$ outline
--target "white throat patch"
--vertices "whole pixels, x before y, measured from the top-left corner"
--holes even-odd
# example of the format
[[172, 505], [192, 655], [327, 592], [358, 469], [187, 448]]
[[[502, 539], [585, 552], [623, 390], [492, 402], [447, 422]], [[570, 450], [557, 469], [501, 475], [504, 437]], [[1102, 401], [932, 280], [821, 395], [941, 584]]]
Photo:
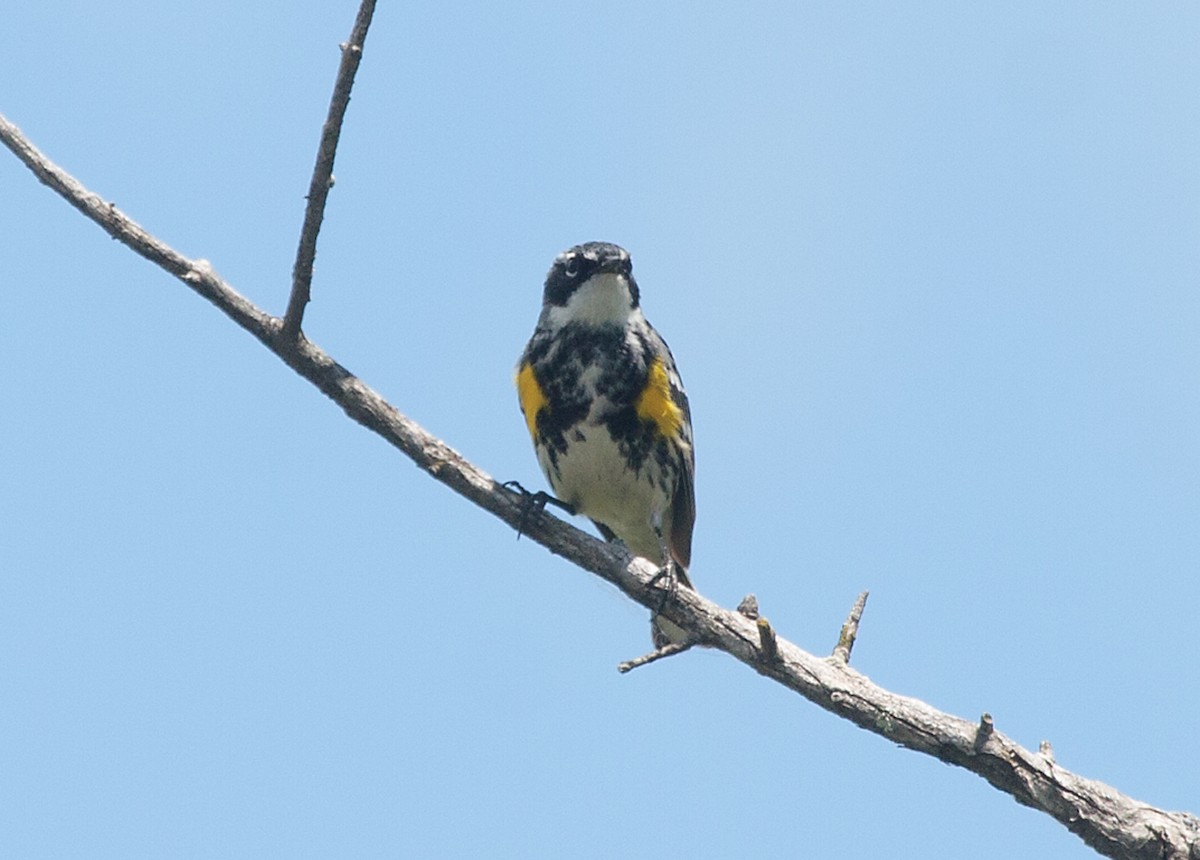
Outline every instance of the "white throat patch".
[[548, 309], [550, 322], [555, 325], [574, 322], [597, 326], [612, 324], [623, 325], [630, 317], [633, 311], [631, 295], [626, 277], [616, 273], [604, 272], [592, 276], [574, 291], [564, 307], [552, 306]]

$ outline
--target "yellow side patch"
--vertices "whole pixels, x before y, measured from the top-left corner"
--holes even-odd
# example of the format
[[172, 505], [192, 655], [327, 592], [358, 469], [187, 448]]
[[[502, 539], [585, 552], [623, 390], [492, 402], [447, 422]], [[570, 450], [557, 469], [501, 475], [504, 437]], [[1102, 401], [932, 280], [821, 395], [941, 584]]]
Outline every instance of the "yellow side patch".
[[670, 439], [675, 438], [683, 424], [683, 414], [681, 409], [672, 399], [667, 371], [661, 359], [655, 359], [649, 370], [646, 386], [635, 404], [636, 414], [643, 420], [654, 422], [662, 436]]
[[520, 367], [515, 379], [521, 408], [525, 418], [530, 435], [536, 440], [537, 434], [537, 415], [549, 404], [545, 394], [535, 376], [531, 365], [526, 363]]

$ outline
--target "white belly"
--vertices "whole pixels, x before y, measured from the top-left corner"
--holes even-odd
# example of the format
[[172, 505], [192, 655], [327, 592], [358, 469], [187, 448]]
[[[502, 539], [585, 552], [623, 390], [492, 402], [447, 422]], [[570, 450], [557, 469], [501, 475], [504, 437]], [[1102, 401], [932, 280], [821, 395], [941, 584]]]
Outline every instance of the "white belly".
[[[657, 489], [659, 470], [651, 457], [646, 459], [640, 474], [629, 470], [615, 442], [603, 426], [580, 425], [566, 432], [571, 441], [567, 451], [557, 457], [557, 473], [551, 468], [548, 455], [539, 449], [539, 461], [556, 496], [575, 507], [578, 513], [604, 524], [624, 542], [631, 552], [656, 564], [662, 564], [662, 549], [656, 526], [661, 531], [667, 500], [665, 493]], [[586, 437], [582, 440], [575, 436], [577, 431]]]

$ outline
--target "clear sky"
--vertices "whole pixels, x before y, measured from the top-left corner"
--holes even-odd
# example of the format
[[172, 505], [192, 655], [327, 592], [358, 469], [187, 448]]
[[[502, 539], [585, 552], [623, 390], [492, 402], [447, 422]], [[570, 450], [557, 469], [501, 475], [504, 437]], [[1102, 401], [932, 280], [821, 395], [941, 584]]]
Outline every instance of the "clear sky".
[[[692, 575], [702, 593], [729, 607], [752, 591], [782, 636], [826, 654], [857, 592], [872, 590], [853, 664], [881, 685], [972, 720], [985, 711], [1026, 747], [1050, 739], [1061, 765], [1160, 807], [1200, 812], [1200, 157], [1200, 7], [1195, 3], [384, 3], [380, 4], [352, 100], [319, 252], [307, 334], [395, 404], [494, 476], [543, 487], [516, 403], [511, 370], [538, 313], [542, 279], [555, 253], [582, 240], [614, 240], [631, 250], [648, 316], [670, 342], [691, 395], [697, 444], [699, 508]], [[0, 855], [8, 857], [1091, 857], [1077, 837], [964, 772], [903, 750], [822, 711], [721, 654], [696, 652], [620, 677], [615, 665], [648, 649], [647, 613], [422, 475], [184, 286], [102, 234], [0, 152], [0, 427]], [[259, 305], [281, 314], [320, 126], [355, 2], [10, 3], [0, 39], [0, 108], [52, 158], [182, 253], [203, 258]]]

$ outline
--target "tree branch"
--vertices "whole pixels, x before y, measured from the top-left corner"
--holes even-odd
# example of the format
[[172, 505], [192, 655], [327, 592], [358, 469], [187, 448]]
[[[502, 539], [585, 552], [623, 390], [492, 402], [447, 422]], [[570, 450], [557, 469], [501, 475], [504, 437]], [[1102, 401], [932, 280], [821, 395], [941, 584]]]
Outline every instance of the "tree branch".
[[[1060, 768], [1050, 756], [1028, 751], [994, 728], [991, 718], [975, 723], [941, 712], [923, 702], [886, 691], [836, 657], [823, 660], [808, 653], [742, 614], [723, 609], [690, 589], [679, 589], [664, 607], [653, 583], [657, 571], [647, 560], [631, 557], [618, 546], [607, 544], [552, 516], [543, 515], [523, 524], [524, 534], [561, 556], [615, 585], [632, 599], [674, 621], [702, 644], [725, 652], [823, 708], [897, 744], [969, 770], [1018, 801], [1053, 816], [1100, 853], [1116, 858], [1200, 860], [1200, 820], [1188, 814], [1167, 812], [1139, 802], [1110, 787]], [[0, 139], [41, 180], [117, 240], [184, 282], [251, 334], [334, 401], [354, 420], [375, 432], [412, 459], [418, 467], [515, 528], [523, 520], [523, 496], [508, 490], [386, 402], [381, 396], [297, 332], [294, 343], [279, 337], [285, 323], [255, 306], [219, 277], [207, 262], [187, 258], [168, 247], [45, 158], [13, 125], [0, 115]]]
[[832, 653], [832, 658], [844, 664], [848, 663], [858, 633], [858, 629], [868, 596], [869, 592], [863, 591], [859, 595], [841, 629], [838, 642]]
[[343, 121], [375, 6], [375, 0], [362, 0], [349, 40], [341, 45], [342, 56], [310, 183], [306, 209], [293, 271], [293, 284], [282, 326], [281, 337], [288, 341], [295, 341], [299, 335], [305, 307], [309, 302], [318, 235], [321, 227], [329, 189], [333, 186], [333, 167]]
[[618, 672], [624, 674], [636, 668], [650, 664], [664, 658], [682, 653], [693, 647], [693, 643], [677, 643], [671, 642], [649, 653], [618, 664]]

